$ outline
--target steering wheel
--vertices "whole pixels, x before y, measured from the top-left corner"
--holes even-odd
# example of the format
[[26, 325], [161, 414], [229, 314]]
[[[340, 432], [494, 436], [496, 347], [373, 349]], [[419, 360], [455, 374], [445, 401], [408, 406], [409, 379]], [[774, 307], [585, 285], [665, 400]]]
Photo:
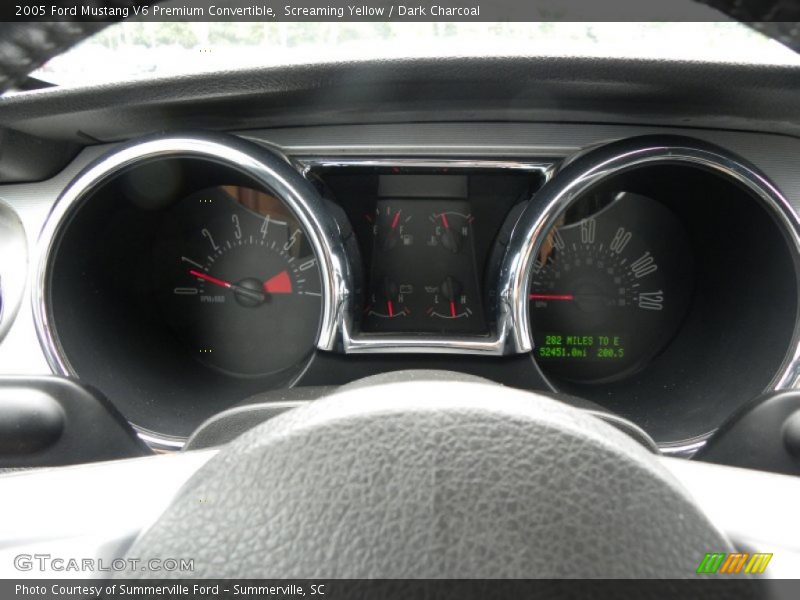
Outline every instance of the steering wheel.
[[[369, 385], [347, 386], [337, 393], [269, 420], [230, 443], [194, 474], [162, 516], [129, 550], [129, 556], [193, 556], [196, 577], [312, 578], [435, 578], [686, 577], [693, 574], [708, 549], [727, 551], [732, 548], [651, 452], [619, 430], [578, 409], [549, 398], [458, 375], [423, 371], [372, 377]], [[154, 576], [148, 571], [130, 570], [125, 577]], [[641, 560], [657, 554], [659, 561]]]

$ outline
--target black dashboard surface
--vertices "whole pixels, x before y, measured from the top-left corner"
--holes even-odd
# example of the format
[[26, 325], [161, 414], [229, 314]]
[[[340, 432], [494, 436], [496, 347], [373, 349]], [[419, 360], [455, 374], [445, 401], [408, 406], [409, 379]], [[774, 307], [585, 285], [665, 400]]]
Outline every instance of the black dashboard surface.
[[118, 141], [156, 131], [188, 129], [223, 130], [251, 130], [256, 128], [377, 123], [508, 122], [597, 123], [708, 128], [796, 135], [800, 132], [800, 69], [794, 66], [719, 64], [688, 61], [568, 57], [517, 57], [509, 58], [441, 58], [363, 61], [231, 71], [82, 88], [56, 88], [0, 98], [0, 143], [36, 158], [22, 162], [13, 158], [0, 172], [3, 181], [25, 181], [55, 174], [82, 146], [111, 141]]
[[[153, 131], [236, 131], [302, 161], [324, 148], [350, 156], [373, 157], [446, 156], [450, 159], [484, 158], [541, 160], [554, 166], [581, 150], [643, 130], [648, 133], [680, 127], [681, 133], [736, 141], [741, 155], [768, 167], [790, 200], [797, 200], [789, 156], [780, 149], [792, 147], [800, 130], [799, 70], [793, 67], [755, 66], [668, 61], [561, 58], [458, 59], [452, 58], [327, 64], [222, 73], [80, 89], [54, 89], [0, 99], [0, 147], [15, 150], [0, 172], [3, 182], [40, 180], [59, 171], [82, 147], [130, 138]], [[413, 309], [461, 315], [456, 296], [482, 317], [486, 316], [485, 277], [494, 239], [526, 183], [489, 208], [455, 191], [439, 196], [402, 191], [374, 192], [365, 200], [338, 188], [329, 173], [334, 198], [353, 227], [365, 261], [365, 273], [374, 278], [388, 267], [370, 256], [382, 241], [368, 236], [373, 224], [363, 216], [381, 217], [390, 230], [398, 214], [416, 211], [434, 240], [447, 247], [448, 214], [465, 220], [464, 238], [478, 265], [462, 287], [470, 293], [454, 294], [454, 282], [443, 277], [431, 302]], [[352, 356], [317, 350], [314, 359], [292, 376], [269, 385], [338, 385], [378, 372], [424, 367], [465, 371], [517, 387], [560, 391], [585, 396], [586, 387], [529, 355], [488, 358], [476, 356], [404, 355]], [[721, 397], [688, 376], [662, 392], [682, 397], [675, 405], [648, 397], [653, 390], [634, 379], [627, 386], [613, 382], [591, 398], [642, 424], [662, 442], [685, 441], [710, 429], [696, 426], [691, 400], [705, 402], [716, 423], [729, 410], [723, 396], [737, 387], [729, 380]], [[197, 422], [220, 408], [198, 401], [177, 401], [174, 392], [156, 393], [155, 388], [145, 393], [132, 419], [174, 435], [186, 436]], [[698, 251], [717, 217], [725, 212], [723, 189], [715, 208], [697, 216], [681, 202], [660, 199], [678, 213], [694, 245], [692, 269], [712, 273], [721, 263], [722, 241], [708, 255]], [[785, 256], [772, 261], [781, 243], [765, 220], [758, 235], [767, 242], [754, 253], [742, 249], [737, 263], [774, 283], [792, 267]], [[689, 326], [701, 327], [704, 313], [714, 317], [714, 304], [710, 300], [697, 310], [697, 288], [708, 299], [735, 280], [735, 269], [717, 274], [724, 286], [689, 287]], [[742, 362], [753, 347], [770, 366], [781, 361], [787, 342], [780, 333], [772, 350], [758, 344], [764, 341], [748, 316], [744, 334], [755, 346], [734, 345]], [[793, 312], [792, 281], [783, 281], [786, 301], [764, 321], [776, 332], [784, 315]], [[470, 240], [469, 219], [483, 209], [484, 239]], [[738, 221], [725, 221], [717, 238], [735, 243]], [[475, 318], [463, 333], [481, 336], [492, 324]], [[230, 399], [239, 401], [261, 390], [252, 380]], [[759, 375], [751, 380], [748, 396], [761, 391], [771, 378]], [[382, 321], [364, 322], [364, 333], [388, 333]], [[150, 412], [162, 395], [169, 402], [166, 414]], [[424, 322], [397, 332], [431, 333]], [[214, 380], [209, 389], [226, 393], [226, 380]], [[737, 305], [725, 295], [725, 315], [733, 315]], [[692, 359], [692, 345], [678, 346], [686, 361]], [[649, 300], [651, 309], [662, 303], [655, 287]], [[758, 214], [742, 210], [743, 219], [758, 222]], [[619, 359], [610, 343], [599, 350]], [[65, 247], [79, 248], [83, 243], [77, 237]], [[700, 219], [704, 228], [692, 230], [692, 219]], [[552, 345], [552, 352], [564, 352], [568, 347]], [[384, 312], [396, 311], [381, 298]], [[370, 309], [367, 288], [362, 309]], [[648, 414], [636, 412], [649, 402]], [[660, 176], [667, 190], [670, 177]], [[791, 324], [783, 332], [791, 338]]]
[[[464, 159], [305, 160], [328, 168], [305, 167], [255, 143], [205, 133], [151, 136], [114, 150], [68, 187], [47, 223], [47, 251], [37, 275], [43, 296], [38, 325], [58, 369], [94, 385], [115, 401], [133, 423], [148, 433], [185, 437], [206, 418], [258, 394], [293, 387], [342, 385], [374, 373], [427, 367], [468, 373], [524, 389], [556, 391], [587, 399], [642, 426], [662, 444], [678, 443], [709, 434], [738, 406], [789, 376], [797, 310], [797, 224], [786, 205], [743, 160], [719, 147], [678, 136], [643, 136], [606, 144], [562, 162]], [[602, 166], [595, 183], [587, 176]], [[769, 289], [769, 310], [762, 300]]]

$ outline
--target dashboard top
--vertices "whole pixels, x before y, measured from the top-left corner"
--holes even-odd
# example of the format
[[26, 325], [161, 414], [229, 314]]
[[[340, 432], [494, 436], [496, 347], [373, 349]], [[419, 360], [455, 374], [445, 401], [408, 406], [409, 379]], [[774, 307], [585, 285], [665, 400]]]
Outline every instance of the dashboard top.
[[389, 123], [483, 122], [598, 123], [771, 132], [782, 135], [797, 135], [800, 118], [797, 85], [800, 69], [792, 66], [716, 64], [689, 61], [554, 57], [440, 58], [301, 65], [128, 82], [85, 88], [56, 88], [0, 97], [0, 128], [5, 129], [0, 144], [13, 144], [20, 158], [12, 157], [0, 170], [1, 181], [20, 181], [46, 178], [61, 169], [83, 146], [123, 140], [155, 131], [187, 129], [225, 130]]

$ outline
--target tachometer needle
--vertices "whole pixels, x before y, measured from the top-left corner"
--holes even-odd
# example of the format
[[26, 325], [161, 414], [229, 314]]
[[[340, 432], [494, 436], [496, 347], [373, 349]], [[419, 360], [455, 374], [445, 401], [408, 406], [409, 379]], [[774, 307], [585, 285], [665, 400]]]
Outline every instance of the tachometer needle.
[[574, 300], [574, 294], [546, 294], [532, 293], [528, 295], [530, 300], [553, 300], [570, 301]]
[[231, 283], [214, 277], [199, 271], [195, 270], [190, 270], [189, 273], [194, 276], [209, 282], [215, 285], [229, 289], [235, 287]]
[[[263, 283], [263, 292], [271, 294], [288, 294], [292, 293], [292, 283], [287, 271], [283, 271]], [[200, 271], [190, 269], [189, 273], [194, 276], [224, 288], [242, 292], [255, 297], [259, 297], [263, 299], [263, 295], [260, 291], [232, 283], [209, 275]]]

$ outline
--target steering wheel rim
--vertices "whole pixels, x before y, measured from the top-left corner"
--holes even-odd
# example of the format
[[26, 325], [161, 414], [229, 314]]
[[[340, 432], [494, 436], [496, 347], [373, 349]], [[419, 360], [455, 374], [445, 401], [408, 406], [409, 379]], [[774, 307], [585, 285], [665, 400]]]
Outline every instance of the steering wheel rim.
[[[133, 544], [130, 557], [193, 556], [196, 577], [253, 578], [545, 578], [686, 577], [692, 575], [704, 553], [733, 548], [652, 454], [623, 433], [584, 412], [543, 396], [492, 384], [463, 381], [410, 381], [350, 388], [274, 418], [233, 441], [194, 475], [159, 520]], [[146, 570], [120, 574], [132, 578], [154, 576]], [[642, 561], [641, 557], [655, 555], [659, 561]]]

